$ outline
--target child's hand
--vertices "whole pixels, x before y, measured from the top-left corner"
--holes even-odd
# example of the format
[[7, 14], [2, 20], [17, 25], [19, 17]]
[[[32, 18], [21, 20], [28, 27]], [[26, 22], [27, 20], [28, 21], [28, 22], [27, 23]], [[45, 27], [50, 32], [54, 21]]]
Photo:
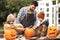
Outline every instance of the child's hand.
[[13, 25], [12, 24], [10, 28], [15, 29], [15, 26]]
[[9, 29], [11, 25], [7, 24], [4, 24], [4, 30]]

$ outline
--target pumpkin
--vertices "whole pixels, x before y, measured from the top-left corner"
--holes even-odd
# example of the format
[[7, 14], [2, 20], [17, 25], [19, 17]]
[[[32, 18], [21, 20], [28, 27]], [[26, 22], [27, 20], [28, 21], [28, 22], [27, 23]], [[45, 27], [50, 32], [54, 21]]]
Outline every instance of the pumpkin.
[[26, 38], [30, 38], [35, 35], [35, 31], [31, 28], [26, 28], [24, 32], [24, 34]]
[[48, 27], [48, 31], [47, 32], [48, 38], [53, 38], [57, 37], [58, 32], [56, 27], [54, 26], [50, 26], [52, 27]]
[[16, 37], [16, 30], [13, 29], [9, 29], [4, 31], [4, 36], [6, 40], [14, 40]]

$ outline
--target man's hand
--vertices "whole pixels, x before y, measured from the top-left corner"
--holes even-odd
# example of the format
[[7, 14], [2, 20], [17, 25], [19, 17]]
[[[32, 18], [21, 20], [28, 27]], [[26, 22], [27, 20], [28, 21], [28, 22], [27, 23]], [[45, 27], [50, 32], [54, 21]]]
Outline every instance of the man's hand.
[[36, 26], [31, 27], [34, 29], [35, 29], [38, 27]]

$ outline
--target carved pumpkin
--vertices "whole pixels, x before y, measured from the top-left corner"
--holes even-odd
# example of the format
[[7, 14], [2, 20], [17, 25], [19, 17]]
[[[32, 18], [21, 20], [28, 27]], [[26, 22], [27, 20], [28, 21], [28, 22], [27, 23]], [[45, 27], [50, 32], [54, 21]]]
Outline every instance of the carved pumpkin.
[[28, 38], [29, 38], [35, 35], [35, 31], [31, 28], [26, 28], [24, 32], [25, 37]]
[[12, 29], [7, 29], [9, 30], [5, 30], [4, 35], [4, 36], [6, 39], [7, 40], [14, 40], [16, 37], [16, 30]]
[[48, 38], [53, 38], [57, 37], [57, 32], [58, 34], [57, 28], [54, 26], [50, 26], [52, 27], [48, 27], [48, 31], [47, 32]]

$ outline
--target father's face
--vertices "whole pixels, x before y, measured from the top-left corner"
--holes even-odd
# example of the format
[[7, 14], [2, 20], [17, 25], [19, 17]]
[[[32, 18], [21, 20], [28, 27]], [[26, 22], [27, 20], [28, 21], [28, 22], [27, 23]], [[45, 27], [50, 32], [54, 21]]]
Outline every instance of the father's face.
[[30, 5], [30, 9], [34, 11], [36, 8], [36, 6], [32, 5]]

